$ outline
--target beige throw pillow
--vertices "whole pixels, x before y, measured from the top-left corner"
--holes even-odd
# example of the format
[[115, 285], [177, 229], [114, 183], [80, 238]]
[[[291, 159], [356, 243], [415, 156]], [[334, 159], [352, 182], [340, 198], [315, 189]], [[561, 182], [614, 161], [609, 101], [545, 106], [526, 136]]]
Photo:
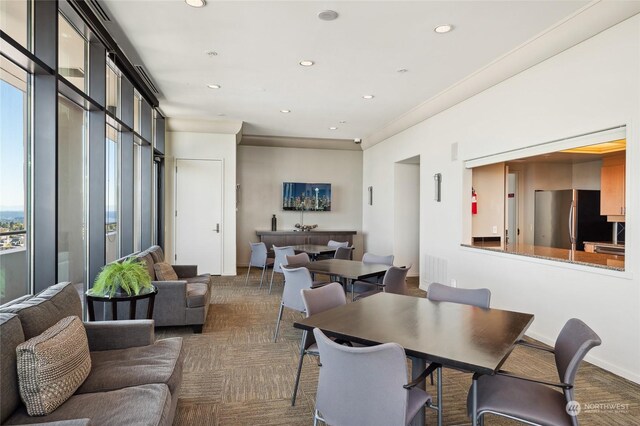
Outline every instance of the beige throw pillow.
[[154, 268], [157, 280], [162, 281], [175, 281], [179, 279], [175, 271], [171, 265], [165, 262], [154, 263]]
[[76, 315], [64, 318], [41, 334], [17, 346], [16, 351], [20, 395], [30, 416], [39, 416], [48, 415], [70, 398], [87, 377], [91, 369], [91, 362], [86, 331], [80, 319]]

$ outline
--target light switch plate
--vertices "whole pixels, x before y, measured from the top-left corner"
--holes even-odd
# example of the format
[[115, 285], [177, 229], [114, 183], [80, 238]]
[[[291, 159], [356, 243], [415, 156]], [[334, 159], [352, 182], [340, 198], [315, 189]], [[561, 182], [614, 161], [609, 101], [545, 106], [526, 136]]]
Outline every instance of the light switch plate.
[[497, 234], [497, 226], [494, 225], [492, 228], [492, 230], [493, 234]]

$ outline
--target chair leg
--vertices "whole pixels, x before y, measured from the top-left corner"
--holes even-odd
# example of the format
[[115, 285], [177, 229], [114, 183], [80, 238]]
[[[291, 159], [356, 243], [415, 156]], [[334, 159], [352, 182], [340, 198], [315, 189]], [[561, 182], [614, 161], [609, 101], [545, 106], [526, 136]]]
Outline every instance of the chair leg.
[[245, 286], [248, 284], [249, 277], [251, 266], [252, 265], [249, 265], [246, 279]]
[[273, 280], [275, 272], [275, 268], [273, 268], [272, 271], [270, 282], [269, 290], [269, 294], [271, 294], [273, 282]]
[[318, 418], [319, 420], [318, 412], [316, 409], [314, 412], [314, 421], [313, 425], [316, 426], [318, 425]]
[[259, 289], [261, 289], [263, 282], [266, 270], [266, 263], [263, 267], [262, 273], [261, 275]]
[[300, 354], [298, 367], [293, 392], [291, 404], [292, 406], [296, 406], [295, 405], [301, 372], [302, 367], [304, 358], [305, 350], [304, 346], [306, 339], [308, 331], [305, 330], [302, 335], [300, 347]]
[[283, 312], [284, 305], [281, 303], [277, 320], [275, 333], [274, 336], [274, 343], [277, 342], [278, 333], [279, 331], [279, 327], [281, 320]]

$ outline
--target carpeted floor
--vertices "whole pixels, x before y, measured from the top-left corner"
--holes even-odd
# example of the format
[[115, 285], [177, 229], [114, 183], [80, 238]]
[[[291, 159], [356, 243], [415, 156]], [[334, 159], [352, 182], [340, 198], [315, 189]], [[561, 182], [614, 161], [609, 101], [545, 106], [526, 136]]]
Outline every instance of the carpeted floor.
[[[189, 327], [170, 327], [156, 329], [157, 338], [181, 336], [185, 339], [186, 356], [183, 382], [174, 425], [312, 425], [318, 368], [313, 358], [305, 359], [296, 407], [291, 407], [290, 400], [297, 365], [301, 332], [291, 326], [295, 319], [301, 318], [302, 314], [285, 309], [278, 342], [273, 343], [273, 333], [282, 290], [281, 277], [277, 273], [273, 294], [269, 295], [266, 288], [258, 289], [259, 276], [253, 272], [249, 285], [245, 286], [246, 269], [239, 268], [237, 277], [215, 277], [208, 317], [202, 334], [194, 334]], [[581, 425], [640, 425], [640, 386], [584, 362], [579, 371], [576, 386], [576, 400], [582, 404]], [[472, 375], [445, 369], [443, 382], [444, 425], [470, 424], [466, 414], [466, 398]], [[511, 355], [504, 368], [527, 376], [556, 381], [553, 355], [519, 347]], [[501, 418], [487, 416], [485, 425], [518, 424]], [[412, 295], [424, 297], [424, 292], [418, 289], [416, 279], [409, 279]], [[427, 425], [435, 425], [435, 413], [427, 410]], [[426, 385], [429, 391], [435, 395], [435, 386]]]

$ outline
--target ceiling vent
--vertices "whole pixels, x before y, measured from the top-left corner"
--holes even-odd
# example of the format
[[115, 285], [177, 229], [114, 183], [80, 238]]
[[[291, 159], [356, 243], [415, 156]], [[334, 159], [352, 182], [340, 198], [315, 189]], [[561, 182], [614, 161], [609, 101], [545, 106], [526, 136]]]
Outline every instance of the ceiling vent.
[[157, 95], [161, 93], [159, 91], [145, 70], [143, 66], [139, 65], [134, 65], [135, 68], [142, 78], [143, 80], [152, 91], [152, 92]]
[[93, 10], [96, 14], [102, 21], [111, 22], [110, 18], [106, 13], [97, 0], [87, 0], [87, 1]]

